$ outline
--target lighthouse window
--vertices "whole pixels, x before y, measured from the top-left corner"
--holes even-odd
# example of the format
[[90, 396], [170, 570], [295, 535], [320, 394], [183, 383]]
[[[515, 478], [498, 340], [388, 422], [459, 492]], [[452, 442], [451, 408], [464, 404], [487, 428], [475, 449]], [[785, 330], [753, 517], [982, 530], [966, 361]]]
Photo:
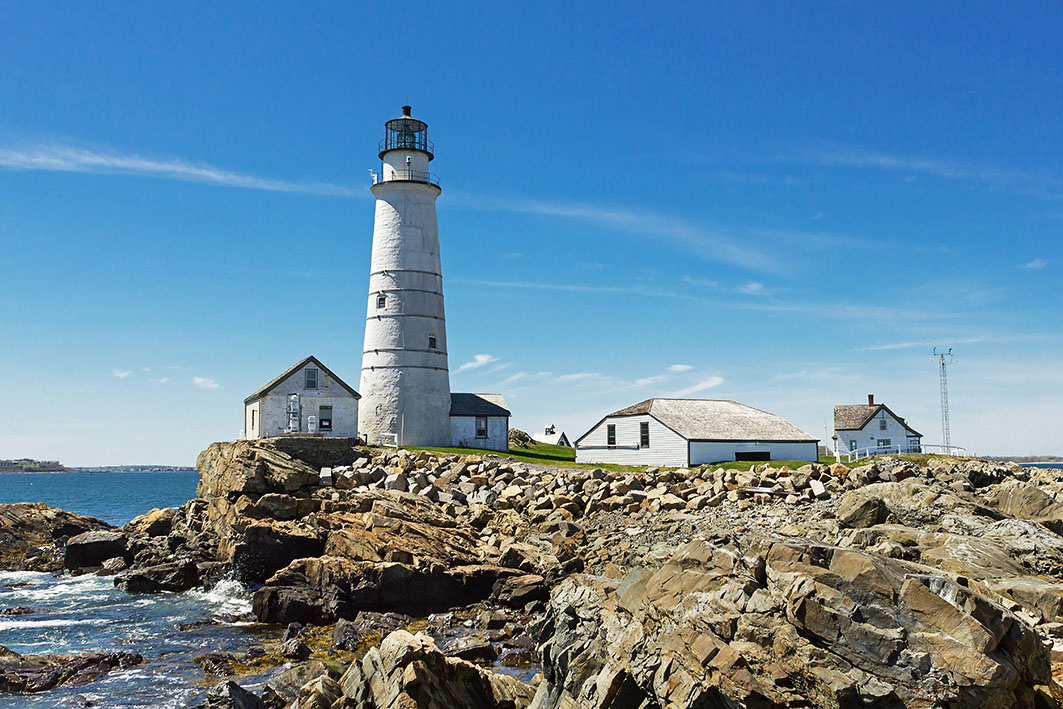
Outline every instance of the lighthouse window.
[[476, 438], [488, 438], [488, 420], [486, 416], [477, 416], [475, 421], [476, 429]]
[[437, 349], [437, 339], [435, 335], [429, 335], [428, 340], [428, 345], [429, 349]]
[[318, 370], [314, 369], [305, 369], [305, 389], [314, 390], [318, 389]]
[[377, 297], [376, 305], [377, 303], [377, 309], [382, 309], [386, 307], [386, 296], [380, 293]]

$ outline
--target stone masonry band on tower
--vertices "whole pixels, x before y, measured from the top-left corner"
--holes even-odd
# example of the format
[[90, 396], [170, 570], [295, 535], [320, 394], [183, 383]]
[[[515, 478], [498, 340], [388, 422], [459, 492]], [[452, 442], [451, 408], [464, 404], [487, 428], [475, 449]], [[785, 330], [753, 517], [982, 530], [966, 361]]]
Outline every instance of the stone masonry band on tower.
[[370, 442], [379, 443], [393, 434], [400, 445], [448, 446], [451, 442], [449, 415], [451, 406], [439, 240], [435, 201], [442, 191], [427, 167], [433, 157], [425, 123], [410, 116], [410, 107], [404, 106], [403, 115], [386, 123], [386, 135], [380, 146], [381, 172], [371, 188], [376, 201], [368, 301], [360, 386], [359, 431]]

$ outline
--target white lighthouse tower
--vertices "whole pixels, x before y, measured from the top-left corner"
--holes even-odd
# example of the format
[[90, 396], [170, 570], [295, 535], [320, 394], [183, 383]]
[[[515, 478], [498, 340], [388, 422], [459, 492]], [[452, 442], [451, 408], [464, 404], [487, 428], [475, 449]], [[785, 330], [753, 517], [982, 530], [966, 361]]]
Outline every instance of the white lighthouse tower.
[[411, 117], [411, 106], [402, 106], [403, 115], [386, 123], [386, 136], [380, 143], [381, 174], [375, 177], [371, 190], [376, 200], [368, 305], [360, 386], [359, 431], [369, 444], [378, 445], [389, 440], [408, 446], [451, 446], [450, 410], [451, 404], [439, 240], [435, 201], [441, 192], [436, 178], [428, 172], [434, 148], [427, 136], [427, 124]]

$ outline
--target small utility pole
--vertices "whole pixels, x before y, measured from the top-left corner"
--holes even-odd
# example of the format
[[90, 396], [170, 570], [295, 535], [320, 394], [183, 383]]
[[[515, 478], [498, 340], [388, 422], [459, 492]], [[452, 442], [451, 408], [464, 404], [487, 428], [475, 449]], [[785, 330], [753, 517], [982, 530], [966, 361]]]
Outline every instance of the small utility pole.
[[941, 406], [943, 445], [943, 451], [945, 455], [951, 455], [950, 428], [947, 377], [946, 367], [947, 363], [946, 357], [951, 362], [952, 354], [952, 348], [948, 348], [947, 352], [939, 353], [935, 347], [933, 353], [939, 361]]

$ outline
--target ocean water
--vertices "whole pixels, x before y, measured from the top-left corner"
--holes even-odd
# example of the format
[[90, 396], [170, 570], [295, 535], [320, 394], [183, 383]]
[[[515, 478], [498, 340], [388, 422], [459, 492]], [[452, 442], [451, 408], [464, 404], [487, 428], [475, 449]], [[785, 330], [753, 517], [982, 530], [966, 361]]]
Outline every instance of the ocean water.
[[16, 473], [0, 474], [0, 503], [31, 502], [44, 502], [50, 506], [95, 517], [114, 525], [121, 525], [155, 507], [177, 507], [194, 497], [199, 475], [194, 471], [174, 472], [122, 472]]
[[[182, 594], [129, 594], [114, 587], [112, 577], [56, 575], [32, 572], [0, 572], [0, 609], [21, 606], [34, 610], [30, 615], [0, 616], [0, 644], [20, 654], [59, 654], [85, 652], [132, 652], [141, 654], [147, 662], [137, 667], [112, 672], [99, 681], [78, 687], [62, 687], [36, 695], [0, 694], [0, 708], [12, 709], [83, 706], [82, 697], [92, 701], [95, 707], [175, 709], [200, 701], [212, 682], [192, 660], [197, 656], [214, 651], [233, 651], [241, 655], [248, 645], [278, 632], [247, 623], [251, 596], [236, 582], [223, 581], [210, 591], [193, 591]], [[50, 505], [99, 518], [117, 526], [154, 507], [178, 506], [195, 496], [196, 472], [162, 473], [96, 473], [0, 474], [0, 502], [45, 502]], [[255, 677], [240, 682], [253, 688]]]

